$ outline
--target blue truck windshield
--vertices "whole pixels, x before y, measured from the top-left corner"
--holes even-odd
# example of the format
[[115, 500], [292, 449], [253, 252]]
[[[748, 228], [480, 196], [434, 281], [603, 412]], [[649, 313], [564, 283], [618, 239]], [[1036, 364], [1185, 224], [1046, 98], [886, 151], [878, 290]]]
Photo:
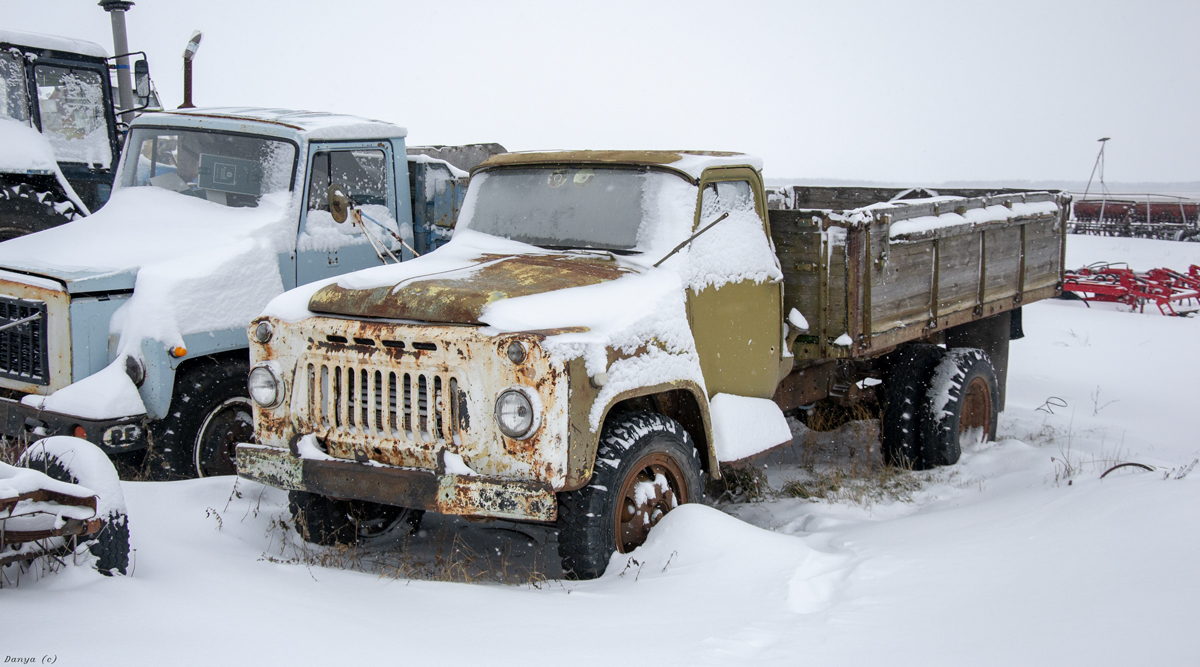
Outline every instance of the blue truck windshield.
[[232, 207], [256, 207], [262, 196], [290, 189], [295, 165], [296, 147], [288, 142], [257, 137], [216, 132], [158, 128], [135, 128], [129, 141], [121, 181], [124, 187], [150, 186], [162, 188]]

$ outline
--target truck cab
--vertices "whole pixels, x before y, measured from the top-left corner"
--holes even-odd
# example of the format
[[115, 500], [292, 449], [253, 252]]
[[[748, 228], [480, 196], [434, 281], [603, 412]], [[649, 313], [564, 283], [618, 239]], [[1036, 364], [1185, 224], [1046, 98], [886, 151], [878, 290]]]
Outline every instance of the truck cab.
[[[0, 131], [4, 139], [0, 159], [0, 240], [44, 229], [85, 215], [102, 207], [110, 195], [123, 137], [122, 126], [118, 125], [108, 57], [104, 49], [95, 43], [41, 34], [0, 30]], [[154, 95], [144, 59], [137, 62], [139, 107], [150, 105]]]
[[9, 436], [68, 434], [86, 438], [113, 454], [149, 449], [147, 464], [151, 477], [170, 478], [233, 473], [232, 446], [252, 433], [250, 402], [246, 391], [248, 323], [275, 296], [296, 286], [372, 266], [410, 259], [439, 245], [460, 204], [466, 175], [443, 161], [406, 154], [406, 130], [393, 124], [334, 114], [255, 108], [217, 108], [145, 114], [131, 124], [109, 204], [92, 216], [0, 244], [0, 384], [9, 396], [0, 400], [0, 431]]

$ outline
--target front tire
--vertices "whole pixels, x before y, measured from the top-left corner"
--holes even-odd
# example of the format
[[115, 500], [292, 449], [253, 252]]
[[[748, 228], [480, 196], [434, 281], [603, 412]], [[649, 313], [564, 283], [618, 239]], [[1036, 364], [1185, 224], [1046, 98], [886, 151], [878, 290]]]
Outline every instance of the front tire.
[[56, 480], [82, 486], [97, 494], [97, 514], [102, 521], [100, 530], [82, 541], [95, 559], [94, 566], [102, 575], [126, 574], [129, 560], [129, 532], [127, 515], [117, 472], [103, 451], [85, 440], [67, 436], [56, 436], [36, 441], [22, 455], [18, 464], [26, 468], [39, 471]]
[[613, 552], [627, 553], [644, 543], [650, 530], [665, 514], [679, 505], [705, 500], [702, 472], [692, 438], [678, 422], [656, 413], [632, 412], [611, 417], [604, 426], [592, 478], [584, 488], [559, 494], [558, 539], [564, 574], [571, 579], [591, 579], [603, 575]]
[[153, 450], [149, 453], [151, 477], [158, 481], [231, 474], [236, 474], [235, 449], [238, 442], [250, 442], [253, 437], [253, 419], [246, 383], [249, 367], [247, 360], [201, 358], [177, 375], [168, 415], [153, 426]]
[[290, 491], [289, 496], [289, 507], [296, 529], [305, 541], [322, 546], [348, 545], [352, 546], [368, 539], [381, 536], [392, 531], [393, 527], [404, 524], [408, 535], [416, 533], [420, 526], [424, 511], [361, 501], [340, 500], [308, 492]]

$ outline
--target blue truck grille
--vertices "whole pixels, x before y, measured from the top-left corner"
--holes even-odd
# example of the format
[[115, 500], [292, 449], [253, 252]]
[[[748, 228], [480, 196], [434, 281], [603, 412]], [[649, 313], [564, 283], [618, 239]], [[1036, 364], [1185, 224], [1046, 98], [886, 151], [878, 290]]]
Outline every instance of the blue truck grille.
[[[0, 376], [40, 385], [48, 385], [50, 380], [47, 345], [47, 305], [41, 301], [0, 295]], [[21, 324], [4, 327], [27, 319]]]

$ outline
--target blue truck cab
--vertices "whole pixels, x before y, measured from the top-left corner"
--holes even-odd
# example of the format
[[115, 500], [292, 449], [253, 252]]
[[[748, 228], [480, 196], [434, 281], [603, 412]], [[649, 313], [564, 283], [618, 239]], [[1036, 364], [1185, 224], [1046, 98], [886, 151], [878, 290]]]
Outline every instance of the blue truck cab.
[[253, 436], [252, 409], [246, 392], [248, 323], [272, 297], [297, 285], [423, 254], [447, 241], [465, 192], [466, 174], [449, 163], [406, 148], [406, 130], [393, 124], [334, 114], [255, 108], [209, 108], [141, 115], [130, 127], [109, 203], [95, 215], [0, 244], [0, 434], [16, 438], [62, 434], [87, 438], [111, 454], [146, 450], [145, 466], [153, 479], [234, 473], [233, 446]]

